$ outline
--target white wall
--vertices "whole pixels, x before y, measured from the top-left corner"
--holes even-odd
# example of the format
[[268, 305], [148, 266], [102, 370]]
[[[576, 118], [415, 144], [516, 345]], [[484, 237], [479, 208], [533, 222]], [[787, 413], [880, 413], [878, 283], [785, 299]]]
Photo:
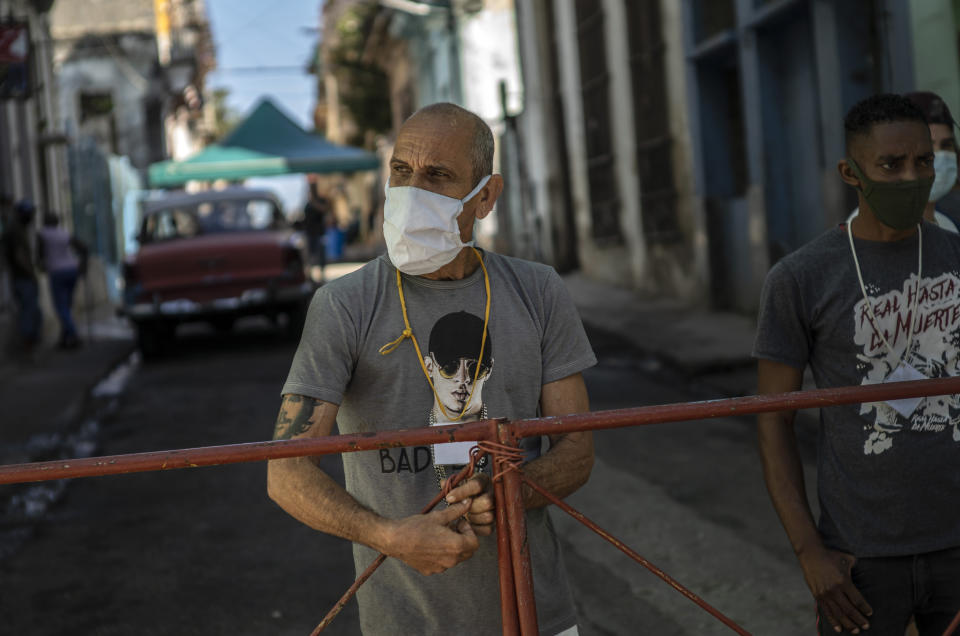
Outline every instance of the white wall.
[[499, 87], [501, 81], [505, 82], [507, 89], [507, 108], [512, 113], [517, 113], [522, 107], [522, 91], [515, 20], [512, 6], [492, 10], [485, 9], [474, 15], [465, 17], [460, 23], [460, 32], [464, 107], [476, 113], [489, 122], [499, 122], [502, 116]]
[[956, 25], [952, 3], [948, 0], [925, 0], [909, 3], [911, 14], [911, 26], [914, 50], [914, 68], [916, 89], [935, 92], [943, 98], [954, 117], [960, 116], [960, 61], [957, 54], [958, 49]]
[[[458, 21], [460, 53], [460, 76], [462, 80], [463, 107], [477, 114], [486, 121], [493, 131], [495, 138], [499, 139], [504, 130], [503, 113], [500, 96], [500, 82], [506, 84], [507, 108], [510, 114], [517, 114], [522, 108], [522, 89], [516, 27], [512, 2], [494, 2], [475, 14], [463, 14]], [[498, 210], [478, 224], [478, 239], [485, 245], [490, 245], [498, 231]], [[500, 170], [500, 154], [498, 148], [495, 164], [495, 172]], [[523, 215], [516, 215], [512, 227], [516, 230], [521, 230], [517, 223]], [[513, 207], [514, 212], [519, 212], [519, 200]], [[510, 188], [502, 195], [509, 196]]]
[[56, 70], [59, 95], [59, 109], [64, 128], [73, 139], [81, 132], [80, 114], [80, 93], [108, 93], [112, 95], [117, 136], [116, 154], [129, 156], [135, 166], [144, 170], [150, 161], [143, 100], [149, 87], [142, 75], [135, 75], [132, 68], [124, 69], [110, 57], [64, 60]]

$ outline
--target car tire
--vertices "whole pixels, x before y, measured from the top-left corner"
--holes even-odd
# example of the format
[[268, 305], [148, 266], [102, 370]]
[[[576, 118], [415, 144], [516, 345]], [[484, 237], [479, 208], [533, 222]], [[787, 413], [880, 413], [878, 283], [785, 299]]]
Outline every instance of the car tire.
[[137, 345], [141, 355], [144, 360], [153, 360], [159, 358], [166, 349], [173, 336], [174, 331], [171, 326], [157, 322], [144, 322], [137, 324]]

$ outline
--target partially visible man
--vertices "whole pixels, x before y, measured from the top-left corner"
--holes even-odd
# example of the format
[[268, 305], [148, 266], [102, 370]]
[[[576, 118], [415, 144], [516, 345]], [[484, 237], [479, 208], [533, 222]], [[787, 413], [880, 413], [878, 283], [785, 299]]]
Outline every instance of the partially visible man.
[[[384, 217], [387, 253], [354, 273], [324, 285], [314, 296], [283, 395], [274, 437], [281, 439], [329, 435], [336, 423], [341, 433], [362, 433], [428, 426], [435, 408], [450, 421], [462, 421], [486, 410], [488, 417], [523, 418], [588, 411], [589, 405], [581, 371], [596, 363], [576, 311], [558, 275], [549, 267], [473, 248], [473, 223], [489, 214], [503, 187], [502, 177], [492, 173], [493, 137], [489, 127], [478, 116], [452, 104], [435, 104], [416, 112], [400, 129], [390, 163]], [[438, 491], [437, 478], [420, 447], [344, 454], [345, 491], [308, 458], [277, 460], [269, 463], [268, 494], [289, 513], [312, 528], [353, 540], [356, 567], [363, 570], [380, 551], [391, 557], [357, 593], [363, 634], [501, 634], [493, 500], [488, 473], [479, 474], [447, 495], [447, 507], [422, 515], [417, 513]], [[544, 634], [576, 634], [576, 618], [558, 542], [541, 496], [525, 488], [524, 499], [540, 630]], [[549, 449], [541, 453], [542, 439], [526, 439], [522, 445], [531, 459], [521, 468], [528, 477], [563, 498], [586, 482], [593, 464], [593, 445], [589, 432], [549, 436]], [[496, 342], [497, 372], [492, 374], [492, 344]]]
[[[758, 358], [759, 393], [775, 393], [800, 389], [804, 368], [809, 365], [818, 388], [960, 375], [960, 237], [922, 219], [934, 178], [934, 152], [925, 116], [908, 98], [890, 94], [871, 97], [854, 106], [845, 118], [847, 157], [837, 164], [842, 181], [857, 189], [860, 213], [850, 223], [836, 227], [777, 263], [769, 273], [762, 296], [754, 355]], [[942, 634], [960, 606], [960, 398], [956, 396], [890, 401], [821, 409], [817, 474], [821, 517], [816, 525], [809, 507], [793, 428], [795, 411], [766, 414], [758, 418], [760, 450], [768, 489], [817, 605], [820, 633], [841, 632], [902, 636], [913, 614], [921, 635]]]
[[39, 306], [39, 291], [30, 236], [35, 210], [33, 203], [26, 198], [15, 203], [13, 219], [4, 230], [2, 238], [13, 290], [18, 307], [17, 327], [20, 338], [19, 346], [23, 352], [29, 352], [39, 343], [42, 318]]

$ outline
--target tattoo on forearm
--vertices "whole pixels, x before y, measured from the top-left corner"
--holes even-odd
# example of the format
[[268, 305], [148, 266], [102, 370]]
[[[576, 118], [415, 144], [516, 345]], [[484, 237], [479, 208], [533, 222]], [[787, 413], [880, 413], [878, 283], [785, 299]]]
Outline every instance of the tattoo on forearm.
[[313, 422], [314, 415], [318, 414], [318, 410], [321, 405], [320, 401], [297, 395], [284, 395], [275, 427], [274, 440], [290, 439], [309, 430]]

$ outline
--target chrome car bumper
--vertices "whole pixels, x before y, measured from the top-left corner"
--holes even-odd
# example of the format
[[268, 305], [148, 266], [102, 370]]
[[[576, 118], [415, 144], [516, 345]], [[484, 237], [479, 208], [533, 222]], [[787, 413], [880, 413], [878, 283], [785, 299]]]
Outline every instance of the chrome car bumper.
[[124, 307], [122, 313], [133, 320], [159, 319], [188, 319], [221, 314], [242, 314], [265, 313], [272, 309], [279, 309], [309, 300], [316, 287], [312, 282], [306, 281], [296, 286], [289, 286], [276, 289], [264, 288], [257, 288], [246, 290], [238, 297], [217, 298], [207, 302], [198, 302], [188, 299], [175, 299], [146, 303], [137, 303]]

